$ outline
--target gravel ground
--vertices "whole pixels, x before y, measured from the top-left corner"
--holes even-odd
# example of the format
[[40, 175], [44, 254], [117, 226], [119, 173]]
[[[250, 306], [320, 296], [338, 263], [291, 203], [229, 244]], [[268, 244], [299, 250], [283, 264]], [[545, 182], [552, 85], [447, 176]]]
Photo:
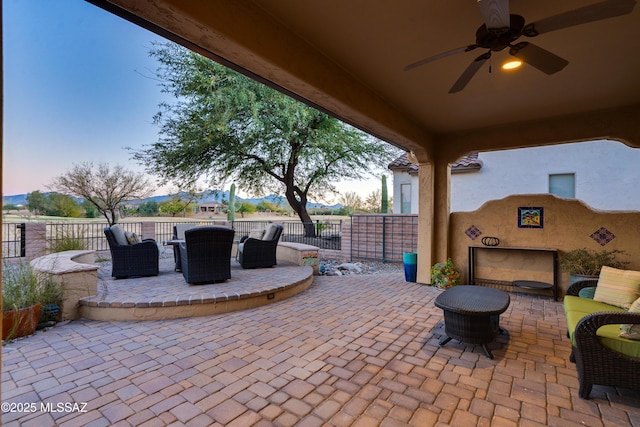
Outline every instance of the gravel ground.
[[[400, 273], [404, 274], [404, 267], [402, 263], [385, 262], [368, 260], [348, 261], [333, 259], [320, 259], [320, 275], [332, 276], [377, 274], [384, 273]], [[100, 265], [105, 271], [109, 270], [111, 263], [110, 255], [106, 255], [96, 259], [96, 264]], [[160, 258], [169, 258], [173, 259], [173, 252], [168, 250], [163, 251], [161, 248], [160, 253]]]
[[404, 267], [402, 263], [386, 263], [378, 261], [344, 261], [329, 259], [321, 259], [319, 269], [320, 267], [320, 275], [335, 276], [345, 275], [366, 274], [395, 273], [404, 273]]

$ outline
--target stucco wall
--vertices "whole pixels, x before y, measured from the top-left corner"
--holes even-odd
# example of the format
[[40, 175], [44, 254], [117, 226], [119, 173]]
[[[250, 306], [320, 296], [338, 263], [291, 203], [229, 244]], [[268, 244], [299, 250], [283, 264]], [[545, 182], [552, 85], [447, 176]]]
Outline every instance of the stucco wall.
[[[586, 248], [595, 250], [608, 249], [618, 249], [626, 251], [629, 255], [621, 258], [631, 262], [626, 268], [640, 270], [640, 212], [634, 211], [597, 211], [576, 200], [570, 199], [562, 199], [552, 195], [542, 194], [538, 195], [517, 195], [498, 200], [488, 202], [475, 212], [455, 212], [451, 214], [450, 225], [451, 257], [462, 272], [462, 283], [468, 279], [468, 247], [481, 245], [481, 237], [494, 236], [500, 238], [500, 246], [507, 246], [541, 248], [557, 248], [561, 253], [578, 248]], [[496, 251], [494, 255], [485, 255], [484, 259], [478, 259], [477, 277], [499, 280], [532, 280], [551, 281], [551, 261], [540, 256], [525, 252]], [[542, 207], [544, 214], [544, 228], [518, 228], [518, 207]], [[603, 246], [590, 237], [595, 232], [603, 226], [616, 237]], [[563, 294], [569, 284], [568, 273], [562, 273], [560, 285]], [[465, 234], [473, 225], [482, 233], [474, 239]], [[486, 253], [495, 251], [482, 251]]]
[[499, 199], [514, 194], [541, 194], [549, 192], [549, 174], [575, 174], [575, 197], [583, 201], [595, 209], [608, 210], [640, 210], [640, 192], [637, 188], [637, 170], [640, 163], [640, 149], [630, 147], [615, 141], [600, 140], [540, 147], [479, 153], [479, 158], [483, 163], [481, 171], [463, 174], [452, 174], [451, 179], [451, 211], [472, 211], [479, 208], [486, 201]]
[[392, 179], [393, 179], [393, 205], [392, 210], [393, 214], [401, 214], [402, 199], [401, 198], [401, 184], [411, 184], [411, 211], [406, 213], [417, 214], [418, 210], [418, 193], [419, 189], [417, 175], [410, 175], [410, 173], [394, 171]]
[[[575, 173], [575, 196], [593, 208], [604, 210], [640, 210], [640, 193], [637, 189], [637, 170], [640, 163], [640, 149], [632, 148], [617, 141], [600, 140], [558, 145], [478, 153], [483, 165], [479, 171], [451, 174], [451, 212], [473, 211], [481, 207], [487, 201], [500, 199], [513, 194], [543, 194], [549, 192], [549, 174]], [[394, 171], [393, 176], [394, 213], [400, 213], [400, 183], [412, 183], [412, 213], [417, 213], [418, 181], [417, 176], [411, 176], [407, 173]]]

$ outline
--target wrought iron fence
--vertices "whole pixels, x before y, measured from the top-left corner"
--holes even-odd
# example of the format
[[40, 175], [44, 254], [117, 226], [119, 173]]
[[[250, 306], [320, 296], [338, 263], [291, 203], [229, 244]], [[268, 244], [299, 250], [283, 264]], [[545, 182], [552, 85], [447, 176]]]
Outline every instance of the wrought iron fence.
[[[104, 232], [104, 228], [108, 225], [105, 223], [79, 223], [57, 222], [55, 223], [47, 223], [46, 234], [47, 246], [48, 250], [55, 251], [72, 242], [78, 242], [83, 249], [101, 251], [109, 250], [108, 244]], [[141, 234], [141, 223], [120, 223], [124, 230], [134, 232], [139, 235]]]
[[[307, 224], [297, 221], [284, 221], [280, 222], [284, 227], [281, 241], [309, 244], [324, 249], [341, 250], [341, 229], [342, 225], [341, 221], [317, 221], [312, 224], [314, 232], [312, 236], [307, 231]], [[248, 235], [251, 230], [256, 229], [265, 228], [271, 223], [267, 221], [234, 221], [233, 226], [237, 237]]]
[[[105, 251], [110, 250], [103, 230], [107, 223], [86, 222], [76, 223], [66, 222], [46, 222], [46, 246], [49, 251], [64, 250], [65, 245], [72, 244], [88, 250]], [[341, 221], [318, 221], [313, 224], [314, 236], [310, 236], [305, 231], [305, 224], [297, 221], [283, 221], [284, 230], [281, 239], [283, 241], [303, 243], [313, 245], [321, 248], [340, 250], [341, 246]], [[24, 230], [17, 228], [21, 224], [5, 223], [3, 227], [2, 258], [23, 257], [25, 249]], [[155, 239], [159, 244], [172, 238], [174, 225], [186, 222], [178, 220], [177, 221], [155, 222]], [[259, 228], [266, 228], [270, 221], [234, 221], [232, 225], [238, 238], [249, 234], [252, 229]], [[120, 224], [125, 230], [141, 235], [142, 222], [124, 222]], [[220, 224], [221, 221], [198, 221], [196, 225], [211, 225]]]
[[417, 248], [417, 241], [418, 219], [417, 215], [353, 215], [351, 226], [351, 258], [372, 259], [387, 262], [403, 262], [403, 252], [414, 252]]
[[24, 257], [25, 253], [25, 248], [24, 223], [17, 224], [15, 223], [2, 223], [2, 258], [15, 258]]

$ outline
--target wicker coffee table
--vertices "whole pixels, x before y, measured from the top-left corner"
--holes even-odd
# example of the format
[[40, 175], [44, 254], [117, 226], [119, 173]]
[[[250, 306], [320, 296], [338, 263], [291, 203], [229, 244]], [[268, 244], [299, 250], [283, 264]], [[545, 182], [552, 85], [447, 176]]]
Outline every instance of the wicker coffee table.
[[498, 333], [504, 332], [499, 326], [499, 316], [509, 307], [510, 297], [506, 292], [491, 288], [479, 286], [455, 286], [446, 290], [435, 299], [435, 305], [444, 310], [445, 335], [438, 344], [442, 346], [454, 338], [462, 342], [481, 345], [487, 357], [491, 359], [494, 358], [486, 345], [494, 340]]

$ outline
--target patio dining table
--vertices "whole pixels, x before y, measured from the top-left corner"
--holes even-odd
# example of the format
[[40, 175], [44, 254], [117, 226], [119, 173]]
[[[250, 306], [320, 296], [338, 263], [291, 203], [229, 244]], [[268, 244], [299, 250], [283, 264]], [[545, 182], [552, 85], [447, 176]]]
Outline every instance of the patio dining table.
[[180, 244], [185, 242], [185, 240], [183, 239], [173, 239], [171, 240], [163, 241], [163, 245], [166, 246], [173, 246], [174, 248], [174, 258], [175, 264], [174, 271], [179, 272], [181, 272], [181, 259], [180, 252], [178, 247]]

